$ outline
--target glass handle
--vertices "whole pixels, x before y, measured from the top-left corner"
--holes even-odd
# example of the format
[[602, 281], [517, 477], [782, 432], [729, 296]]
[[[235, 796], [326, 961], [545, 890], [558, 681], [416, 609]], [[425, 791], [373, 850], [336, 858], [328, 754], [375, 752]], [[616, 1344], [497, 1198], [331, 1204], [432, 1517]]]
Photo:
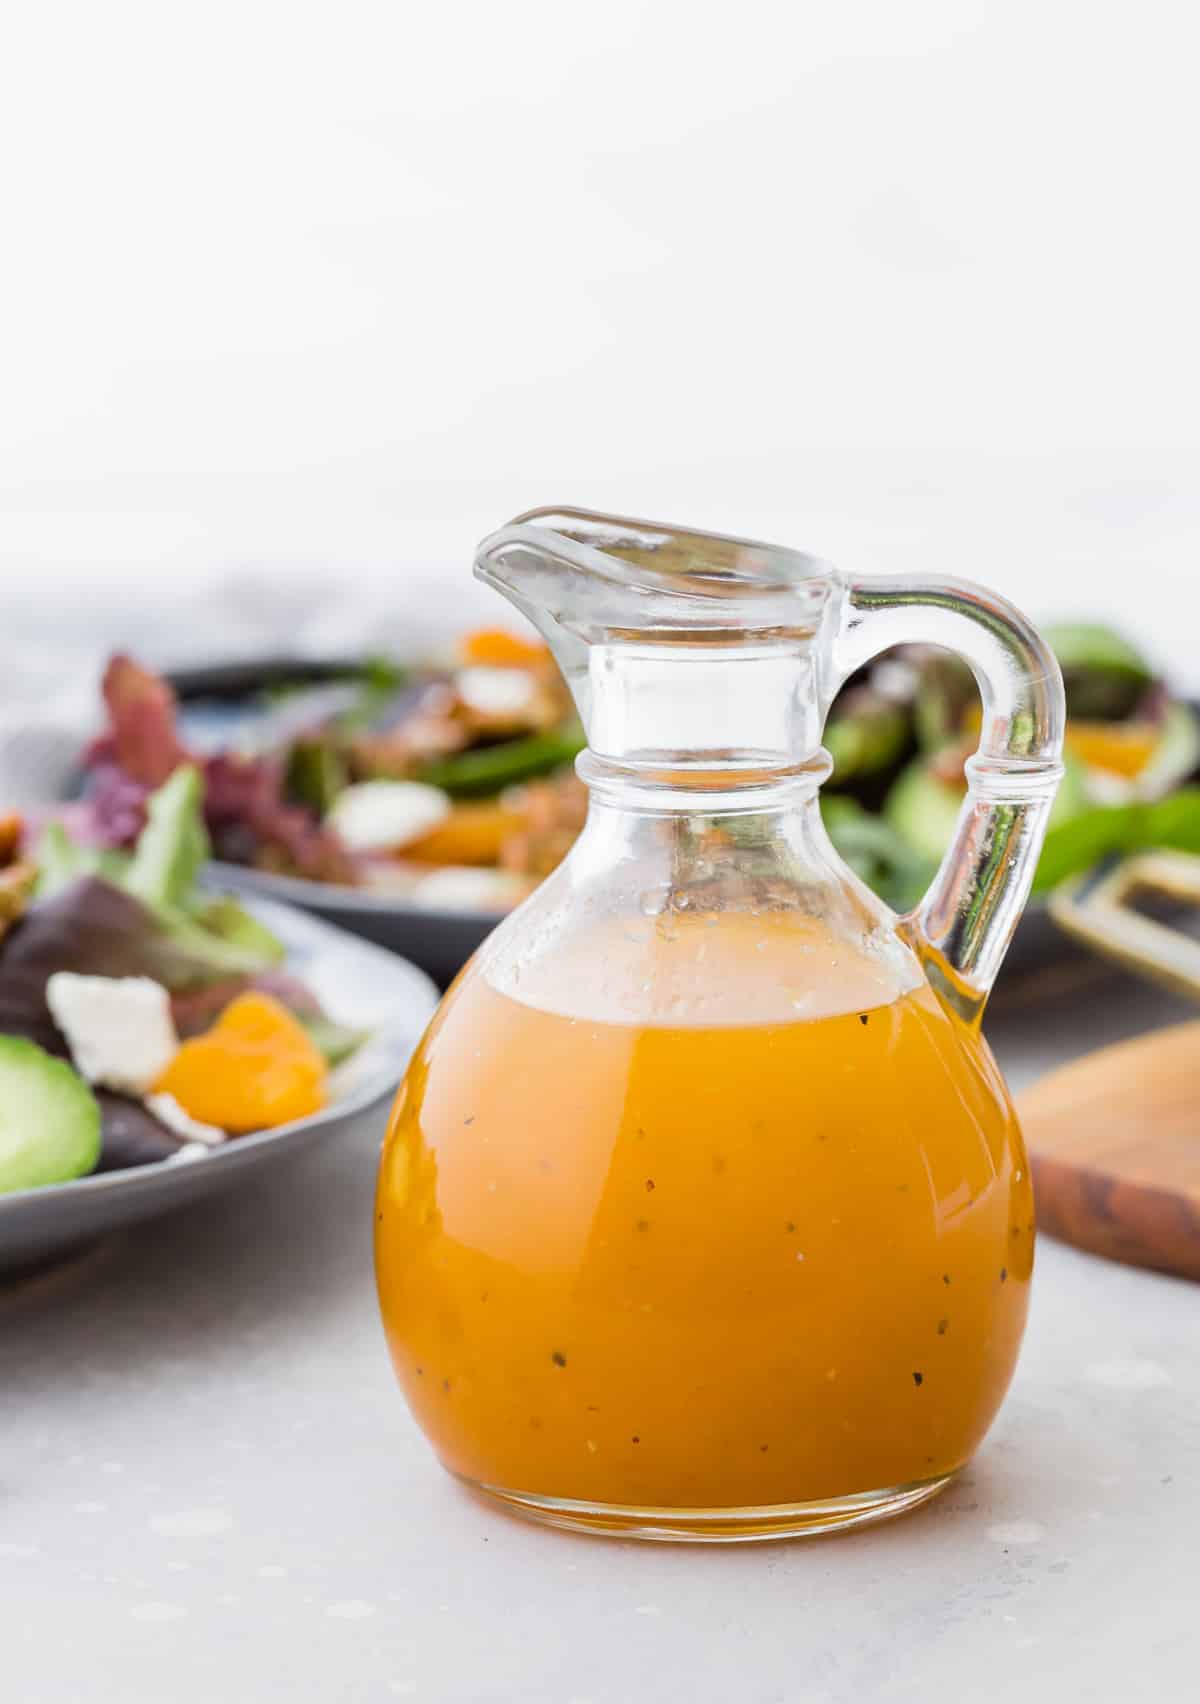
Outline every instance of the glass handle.
[[1022, 614], [1003, 599], [975, 585], [957, 580], [880, 577], [842, 580], [842, 619], [833, 645], [832, 672], [825, 708], [846, 678], [882, 650], [905, 644], [935, 645], [958, 653], [971, 667], [983, 701], [979, 749], [965, 764], [968, 787], [951, 844], [927, 893], [902, 925], [940, 992], [965, 1017], [979, 1014], [990, 991], [1029, 893], [1061, 771], [1065, 706], [1061, 673], [1053, 653]]

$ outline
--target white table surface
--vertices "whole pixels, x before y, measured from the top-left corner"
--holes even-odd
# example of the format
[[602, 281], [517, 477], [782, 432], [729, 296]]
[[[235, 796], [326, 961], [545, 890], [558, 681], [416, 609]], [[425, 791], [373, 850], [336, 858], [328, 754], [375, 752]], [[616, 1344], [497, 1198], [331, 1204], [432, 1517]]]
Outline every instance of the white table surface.
[[[394, 1387], [376, 1315], [369, 1252], [370, 1201], [381, 1114], [279, 1176], [112, 1242], [74, 1266], [0, 1295], [0, 1696], [14, 1704], [182, 1704], [420, 1700], [561, 1704], [870, 1704], [886, 1700], [1194, 1700], [1200, 1649], [1195, 1597], [1200, 1542], [1200, 1291], [1185, 1283], [1107, 1264], [1042, 1240], [1027, 1346], [1007, 1405], [973, 1467], [934, 1505], [887, 1527], [826, 1541], [717, 1549], [634, 1545], [543, 1532], [476, 1505], [438, 1469]], [[992, 1037], [1016, 1087], [1060, 1056], [1183, 1013], [1166, 997], [1113, 981], [1068, 1006], [993, 1013]]]

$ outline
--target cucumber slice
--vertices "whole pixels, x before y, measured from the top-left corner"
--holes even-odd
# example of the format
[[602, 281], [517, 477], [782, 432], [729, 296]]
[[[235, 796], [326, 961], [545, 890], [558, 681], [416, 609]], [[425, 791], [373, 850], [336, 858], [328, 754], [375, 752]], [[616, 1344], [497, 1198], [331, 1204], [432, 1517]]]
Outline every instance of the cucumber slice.
[[101, 1145], [101, 1112], [94, 1093], [70, 1065], [22, 1037], [0, 1036], [0, 1194], [70, 1180], [93, 1170], [99, 1158]]
[[1141, 653], [1119, 634], [1102, 624], [1088, 623], [1043, 624], [1041, 632], [1056, 654], [1064, 677], [1068, 715], [1077, 719], [1118, 720], [1130, 716], [1153, 679], [1153, 671]]

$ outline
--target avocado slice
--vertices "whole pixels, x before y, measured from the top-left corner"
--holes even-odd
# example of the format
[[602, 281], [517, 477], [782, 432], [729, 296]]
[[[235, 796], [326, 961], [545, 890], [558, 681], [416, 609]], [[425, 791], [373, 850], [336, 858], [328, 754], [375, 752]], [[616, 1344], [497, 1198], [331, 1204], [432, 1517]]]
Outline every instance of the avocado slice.
[[1063, 673], [1068, 715], [1073, 718], [1096, 720], [1119, 720], [1131, 715], [1155, 677], [1152, 668], [1138, 650], [1114, 630], [1100, 623], [1074, 622], [1042, 626], [1042, 634], [1055, 653]]
[[95, 1169], [101, 1148], [101, 1113], [95, 1094], [74, 1068], [23, 1037], [0, 1036], [0, 1194], [70, 1180]]
[[[950, 843], [964, 795], [963, 787], [941, 780], [927, 760], [917, 759], [902, 773], [888, 795], [884, 809], [884, 818], [909, 845], [929, 859], [939, 862]], [[1050, 827], [1059, 826], [1093, 809], [1088, 793], [1083, 766], [1068, 760], [1049, 818]]]
[[1045, 623], [1041, 629], [1043, 637], [1050, 644], [1063, 671], [1078, 668], [1102, 668], [1136, 677], [1146, 683], [1152, 678], [1152, 671], [1145, 657], [1120, 634], [1106, 624], [1090, 622]]
[[1136, 779], [1134, 790], [1139, 798], [1157, 800], [1172, 792], [1194, 774], [1200, 764], [1200, 720], [1190, 705], [1176, 701], [1167, 707], [1158, 745], [1147, 766]]
[[939, 862], [951, 840], [963, 798], [963, 789], [939, 779], [925, 759], [917, 759], [901, 773], [888, 795], [883, 813], [885, 820], [907, 844], [927, 858]]
[[822, 742], [834, 762], [833, 786], [844, 786], [895, 767], [904, 756], [910, 743], [908, 709], [890, 701], [868, 687], [857, 687], [843, 694], [826, 724]]

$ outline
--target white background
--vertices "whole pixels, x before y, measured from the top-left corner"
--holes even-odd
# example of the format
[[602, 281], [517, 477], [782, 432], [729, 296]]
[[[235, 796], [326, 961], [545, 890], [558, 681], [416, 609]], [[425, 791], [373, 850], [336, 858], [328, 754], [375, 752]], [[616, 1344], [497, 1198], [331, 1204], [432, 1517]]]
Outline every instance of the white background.
[[1035, 612], [1109, 611], [1195, 683], [1200, 547], [1196, 36], [1189, 4], [961, 0], [900, 4], [452, 3], [38, 3], [7, 16], [0, 70], [0, 651], [12, 693], [31, 656], [84, 656], [111, 637], [163, 656], [255, 646], [282, 633], [310, 645], [426, 630], [489, 604], [467, 575], [474, 540], [525, 506], [570, 501], [772, 537], [862, 571], [926, 567], [989, 580]]

